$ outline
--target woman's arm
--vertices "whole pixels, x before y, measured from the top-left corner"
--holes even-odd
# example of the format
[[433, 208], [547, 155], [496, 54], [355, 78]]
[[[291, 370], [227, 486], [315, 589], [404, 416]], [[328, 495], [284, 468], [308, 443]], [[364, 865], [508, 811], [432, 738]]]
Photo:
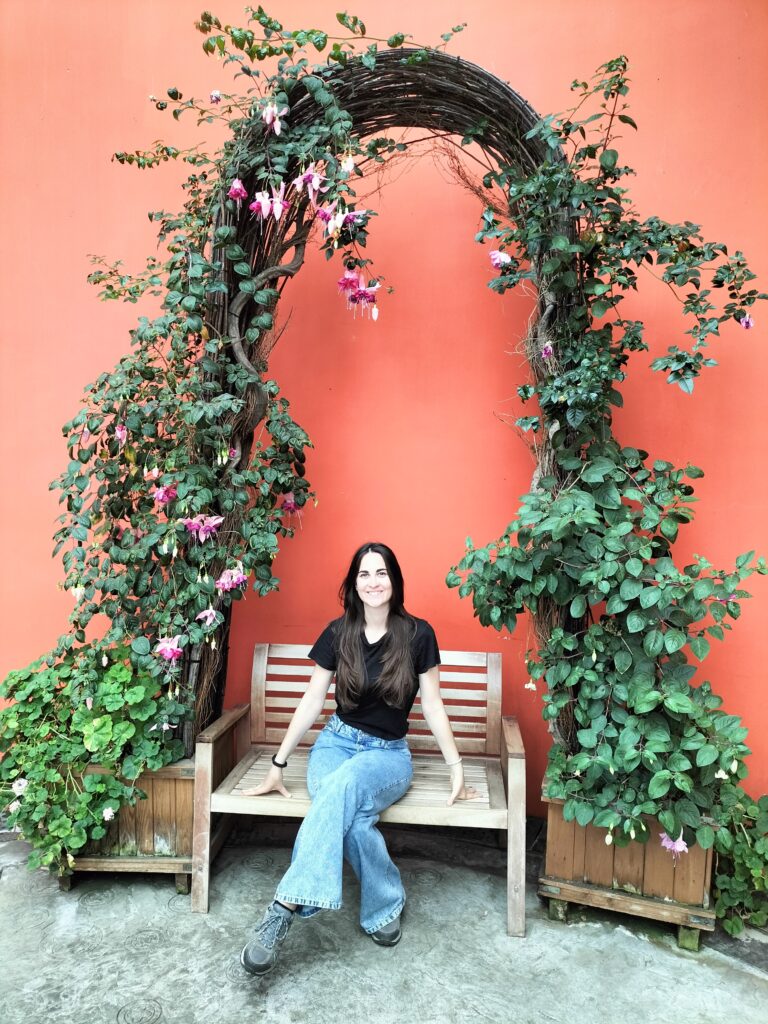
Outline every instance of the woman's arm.
[[[320, 715], [333, 677], [333, 672], [315, 665], [306, 691], [296, 708], [281, 744], [275, 756], [276, 761], [286, 762], [307, 731]], [[263, 782], [259, 786], [243, 791], [243, 795], [250, 796], [262, 795], [276, 790], [286, 797], [291, 797], [282, 781], [282, 770], [272, 764]]]
[[437, 742], [443, 756], [451, 771], [451, 793], [447, 801], [447, 805], [452, 805], [456, 799], [471, 799], [480, 795], [471, 787], [466, 787], [464, 783], [463, 767], [453, 735], [449, 720], [440, 694], [439, 683], [439, 666], [435, 666], [419, 676], [419, 681], [421, 704], [424, 717]]

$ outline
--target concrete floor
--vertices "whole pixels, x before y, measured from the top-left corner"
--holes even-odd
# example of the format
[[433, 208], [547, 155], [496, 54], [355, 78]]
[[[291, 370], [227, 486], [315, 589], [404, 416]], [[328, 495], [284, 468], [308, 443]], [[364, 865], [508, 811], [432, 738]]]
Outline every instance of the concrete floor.
[[350, 874], [344, 909], [295, 923], [275, 972], [259, 980], [245, 974], [239, 964], [239, 950], [289, 862], [292, 826], [285, 822], [234, 834], [215, 864], [209, 915], [191, 914], [189, 896], [176, 895], [171, 876], [82, 875], [69, 893], [60, 892], [55, 877], [25, 868], [26, 847], [12, 836], [0, 833], [0, 1024], [326, 1024], [617, 1024], [622, 1021], [763, 1024], [768, 1020], [768, 936], [757, 931], [738, 941], [722, 933], [707, 936], [698, 955], [677, 949], [674, 929], [625, 916], [578, 910], [567, 925], [549, 921], [535, 891], [542, 850], [541, 822], [529, 821], [528, 935], [523, 941], [505, 935], [505, 860], [491, 833], [457, 830], [442, 832], [386, 827], [388, 844], [402, 872], [408, 895], [403, 941], [392, 949], [379, 948], [358, 930], [356, 881]]

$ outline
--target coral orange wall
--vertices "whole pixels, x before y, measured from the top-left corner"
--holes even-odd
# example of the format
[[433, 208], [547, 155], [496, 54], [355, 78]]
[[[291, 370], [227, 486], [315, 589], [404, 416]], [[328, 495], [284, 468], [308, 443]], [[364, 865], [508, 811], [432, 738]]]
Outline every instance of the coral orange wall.
[[[533, 458], [505, 419], [519, 413], [514, 387], [526, 377], [519, 347], [531, 301], [524, 296], [496, 297], [487, 290], [488, 251], [472, 243], [480, 212], [473, 198], [450, 181], [444, 166], [427, 158], [402, 164], [373, 204], [380, 214], [371, 231], [370, 254], [396, 292], [382, 298], [380, 321], [354, 320], [334, 293], [339, 267], [313, 256], [281, 306], [294, 312], [271, 367], [315, 444], [307, 472], [320, 498], [278, 560], [282, 591], [260, 602], [252, 593], [235, 610], [227, 703], [244, 699], [254, 640], [310, 641], [337, 610], [335, 591], [351, 550], [365, 539], [384, 539], [397, 550], [406, 573], [408, 606], [433, 622], [443, 647], [501, 650], [504, 657], [504, 711], [519, 715], [529, 756], [530, 798], [535, 801], [549, 743], [537, 695], [525, 689], [524, 651], [533, 643], [523, 624], [513, 637], [501, 637], [476, 625], [468, 605], [443, 586], [446, 569], [462, 555], [464, 537], [486, 542], [505, 528], [530, 480]], [[2, 415], [2, 674], [47, 650], [65, 626], [71, 599], [56, 589], [62, 569], [49, 555], [57, 506], [46, 486], [66, 462], [59, 426], [74, 413], [84, 385], [121, 355], [138, 310], [101, 305], [85, 282], [89, 253], [107, 254], [137, 268], [155, 244], [145, 211], [179, 206], [180, 168], [141, 173], [109, 162], [112, 151], [144, 146], [157, 137], [184, 146], [195, 131], [158, 114], [145, 97], [172, 85], [197, 96], [227, 85], [226, 69], [203, 55], [193, 24], [199, 1], [83, 0], [68, 6], [42, 0], [14, 9], [14, 27], [0, 39], [3, 211], [2, 268], [3, 350]], [[361, 1], [355, 8], [374, 36], [405, 30], [427, 43], [458, 21], [470, 22], [452, 49], [509, 82], [542, 114], [567, 107], [570, 82], [621, 51], [631, 60], [633, 114], [641, 129], [622, 140], [622, 156], [639, 171], [634, 192], [640, 213], [701, 222], [708, 236], [745, 249], [765, 288], [768, 276], [766, 172], [768, 139], [762, 113], [768, 105], [764, 55], [768, 50], [768, 11], [760, 0], [661, 0], [620, 4], [607, 0], [553, 0], [525, 3]], [[712, 351], [721, 366], [707, 373], [690, 399], [646, 370], [651, 358], [682, 335], [669, 296], [649, 277], [633, 307], [647, 320], [654, 353], [636, 358], [616, 427], [620, 439], [682, 464], [689, 460], [708, 471], [698, 488], [699, 512], [676, 549], [681, 560], [698, 551], [723, 566], [750, 547], [766, 550], [765, 393], [768, 309], [758, 308], [751, 334], [730, 325]], [[705, 674], [750, 728], [752, 789], [768, 791], [768, 739], [763, 642], [768, 590], [760, 579], [734, 633], [710, 656]], [[295, 27], [333, 26], [335, 4], [320, 0], [267, 5]], [[241, 5], [228, 0], [214, 8], [223, 19], [241, 22]]]

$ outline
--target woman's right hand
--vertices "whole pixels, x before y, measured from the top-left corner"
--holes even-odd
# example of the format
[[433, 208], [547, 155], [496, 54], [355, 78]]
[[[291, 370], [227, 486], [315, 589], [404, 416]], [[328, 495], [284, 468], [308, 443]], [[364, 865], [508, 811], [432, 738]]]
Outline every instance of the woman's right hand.
[[247, 796], [258, 796], [273, 792], [279, 792], [283, 797], [292, 798], [292, 794], [287, 790], [283, 782], [282, 769], [272, 765], [269, 770], [263, 782], [257, 786], [246, 790], [241, 791], [242, 795]]

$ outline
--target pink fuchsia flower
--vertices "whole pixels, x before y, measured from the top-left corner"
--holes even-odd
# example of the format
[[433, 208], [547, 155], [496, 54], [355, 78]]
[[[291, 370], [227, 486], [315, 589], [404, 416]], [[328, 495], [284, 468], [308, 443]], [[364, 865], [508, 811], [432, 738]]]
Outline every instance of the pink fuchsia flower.
[[489, 253], [489, 257], [494, 268], [500, 270], [511, 263], [512, 261], [511, 257], [505, 252], [498, 250], [493, 250]]
[[228, 198], [231, 198], [239, 203], [248, 197], [247, 191], [243, 185], [242, 181], [238, 178], [234, 178], [227, 193]]
[[338, 286], [340, 294], [347, 294], [353, 291], [357, 290], [359, 277], [357, 270], [347, 268], [338, 282]]
[[292, 184], [297, 192], [301, 193], [305, 187], [313, 206], [316, 202], [318, 193], [327, 191], [327, 187], [323, 189], [322, 185], [327, 179], [316, 170], [314, 162], [309, 164], [305, 172], [293, 179]]
[[233, 459], [236, 458], [238, 453], [236, 448], [232, 447], [228, 449], [228, 455], [229, 459]]
[[124, 423], [120, 423], [115, 426], [115, 436], [117, 439], [121, 448], [124, 445], [127, 439], [127, 428]]
[[211, 606], [203, 611], [196, 615], [196, 620], [200, 620], [203, 621], [205, 626], [209, 627], [213, 626], [216, 622], [218, 614]]
[[211, 104], [216, 105], [220, 103], [222, 98], [220, 90], [215, 89], [210, 92], [210, 100]]
[[285, 186], [285, 182], [281, 183], [279, 191], [272, 187], [272, 198], [271, 203], [272, 209], [272, 213], [276, 221], [279, 221], [282, 215], [290, 206], [288, 202], [284, 200]]
[[549, 343], [545, 343], [542, 347], [541, 351], [541, 355], [542, 359], [547, 360], [551, 360], [554, 356], [554, 350], [553, 346]]
[[373, 320], [378, 319], [378, 308], [376, 304], [376, 292], [380, 287], [380, 283], [367, 284], [361, 271], [358, 275], [357, 286], [353, 289], [346, 289], [347, 308], [356, 312], [359, 307], [364, 313], [366, 309]]
[[87, 444], [90, 439], [91, 435], [90, 430], [86, 427], [84, 427], [81, 433], [80, 438], [80, 444], [83, 445]]
[[28, 780], [24, 777], [19, 777], [13, 781], [11, 788], [13, 792], [16, 796], [22, 796], [28, 786]]
[[289, 108], [287, 106], [279, 110], [276, 103], [270, 101], [262, 111], [262, 119], [268, 131], [273, 131], [276, 135], [280, 135], [282, 129], [281, 118], [285, 117], [289, 112]]
[[328, 225], [334, 216], [334, 212], [337, 204], [336, 200], [328, 206], [322, 207], [318, 207], [316, 211], [316, 215], [324, 224]]
[[272, 207], [272, 200], [266, 191], [262, 191], [255, 194], [253, 202], [249, 206], [249, 210], [253, 213], [259, 215], [262, 219], [266, 219], [270, 214]]
[[293, 492], [288, 492], [284, 497], [281, 506], [281, 511], [290, 514], [300, 512], [299, 507], [296, 502]]
[[368, 217], [370, 211], [363, 209], [365, 210], [351, 211], [344, 214], [343, 222], [343, 226], [349, 226], [358, 222]]
[[225, 518], [221, 516], [207, 516], [199, 514], [192, 518], [181, 519], [180, 521], [186, 528], [191, 533], [202, 543], [209, 537], [214, 535]]
[[176, 486], [171, 484], [158, 487], [154, 493], [154, 499], [158, 504], [162, 505], [166, 504], [177, 497], [177, 490]]
[[102, 812], [102, 816], [104, 821], [110, 821], [114, 819], [115, 813], [114, 809], [111, 807], [105, 807]]
[[215, 587], [222, 592], [226, 592], [240, 587], [247, 582], [247, 577], [243, 572], [241, 564], [239, 563], [235, 568], [225, 570], [215, 583]]
[[754, 328], [754, 321], [752, 317], [748, 314], [747, 314], [738, 321], [743, 328], [748, 330]]
[[181, 634], [168, 638], [161, 638], [155, 648], [155, 652], [169, 662], [173, 662], [182, 657], [183, 653], [182, 648], [178, 645], [182, 637]]
[[688, 853], [688, 848], [687, 844], [684, 840], [682, 830], [680, 835], [676, 840], [672, 840], [665, 832], [660, 833], [660, 839], [662, 847], [672, 853], [674, 862], [676, 861], [680, 853]]

